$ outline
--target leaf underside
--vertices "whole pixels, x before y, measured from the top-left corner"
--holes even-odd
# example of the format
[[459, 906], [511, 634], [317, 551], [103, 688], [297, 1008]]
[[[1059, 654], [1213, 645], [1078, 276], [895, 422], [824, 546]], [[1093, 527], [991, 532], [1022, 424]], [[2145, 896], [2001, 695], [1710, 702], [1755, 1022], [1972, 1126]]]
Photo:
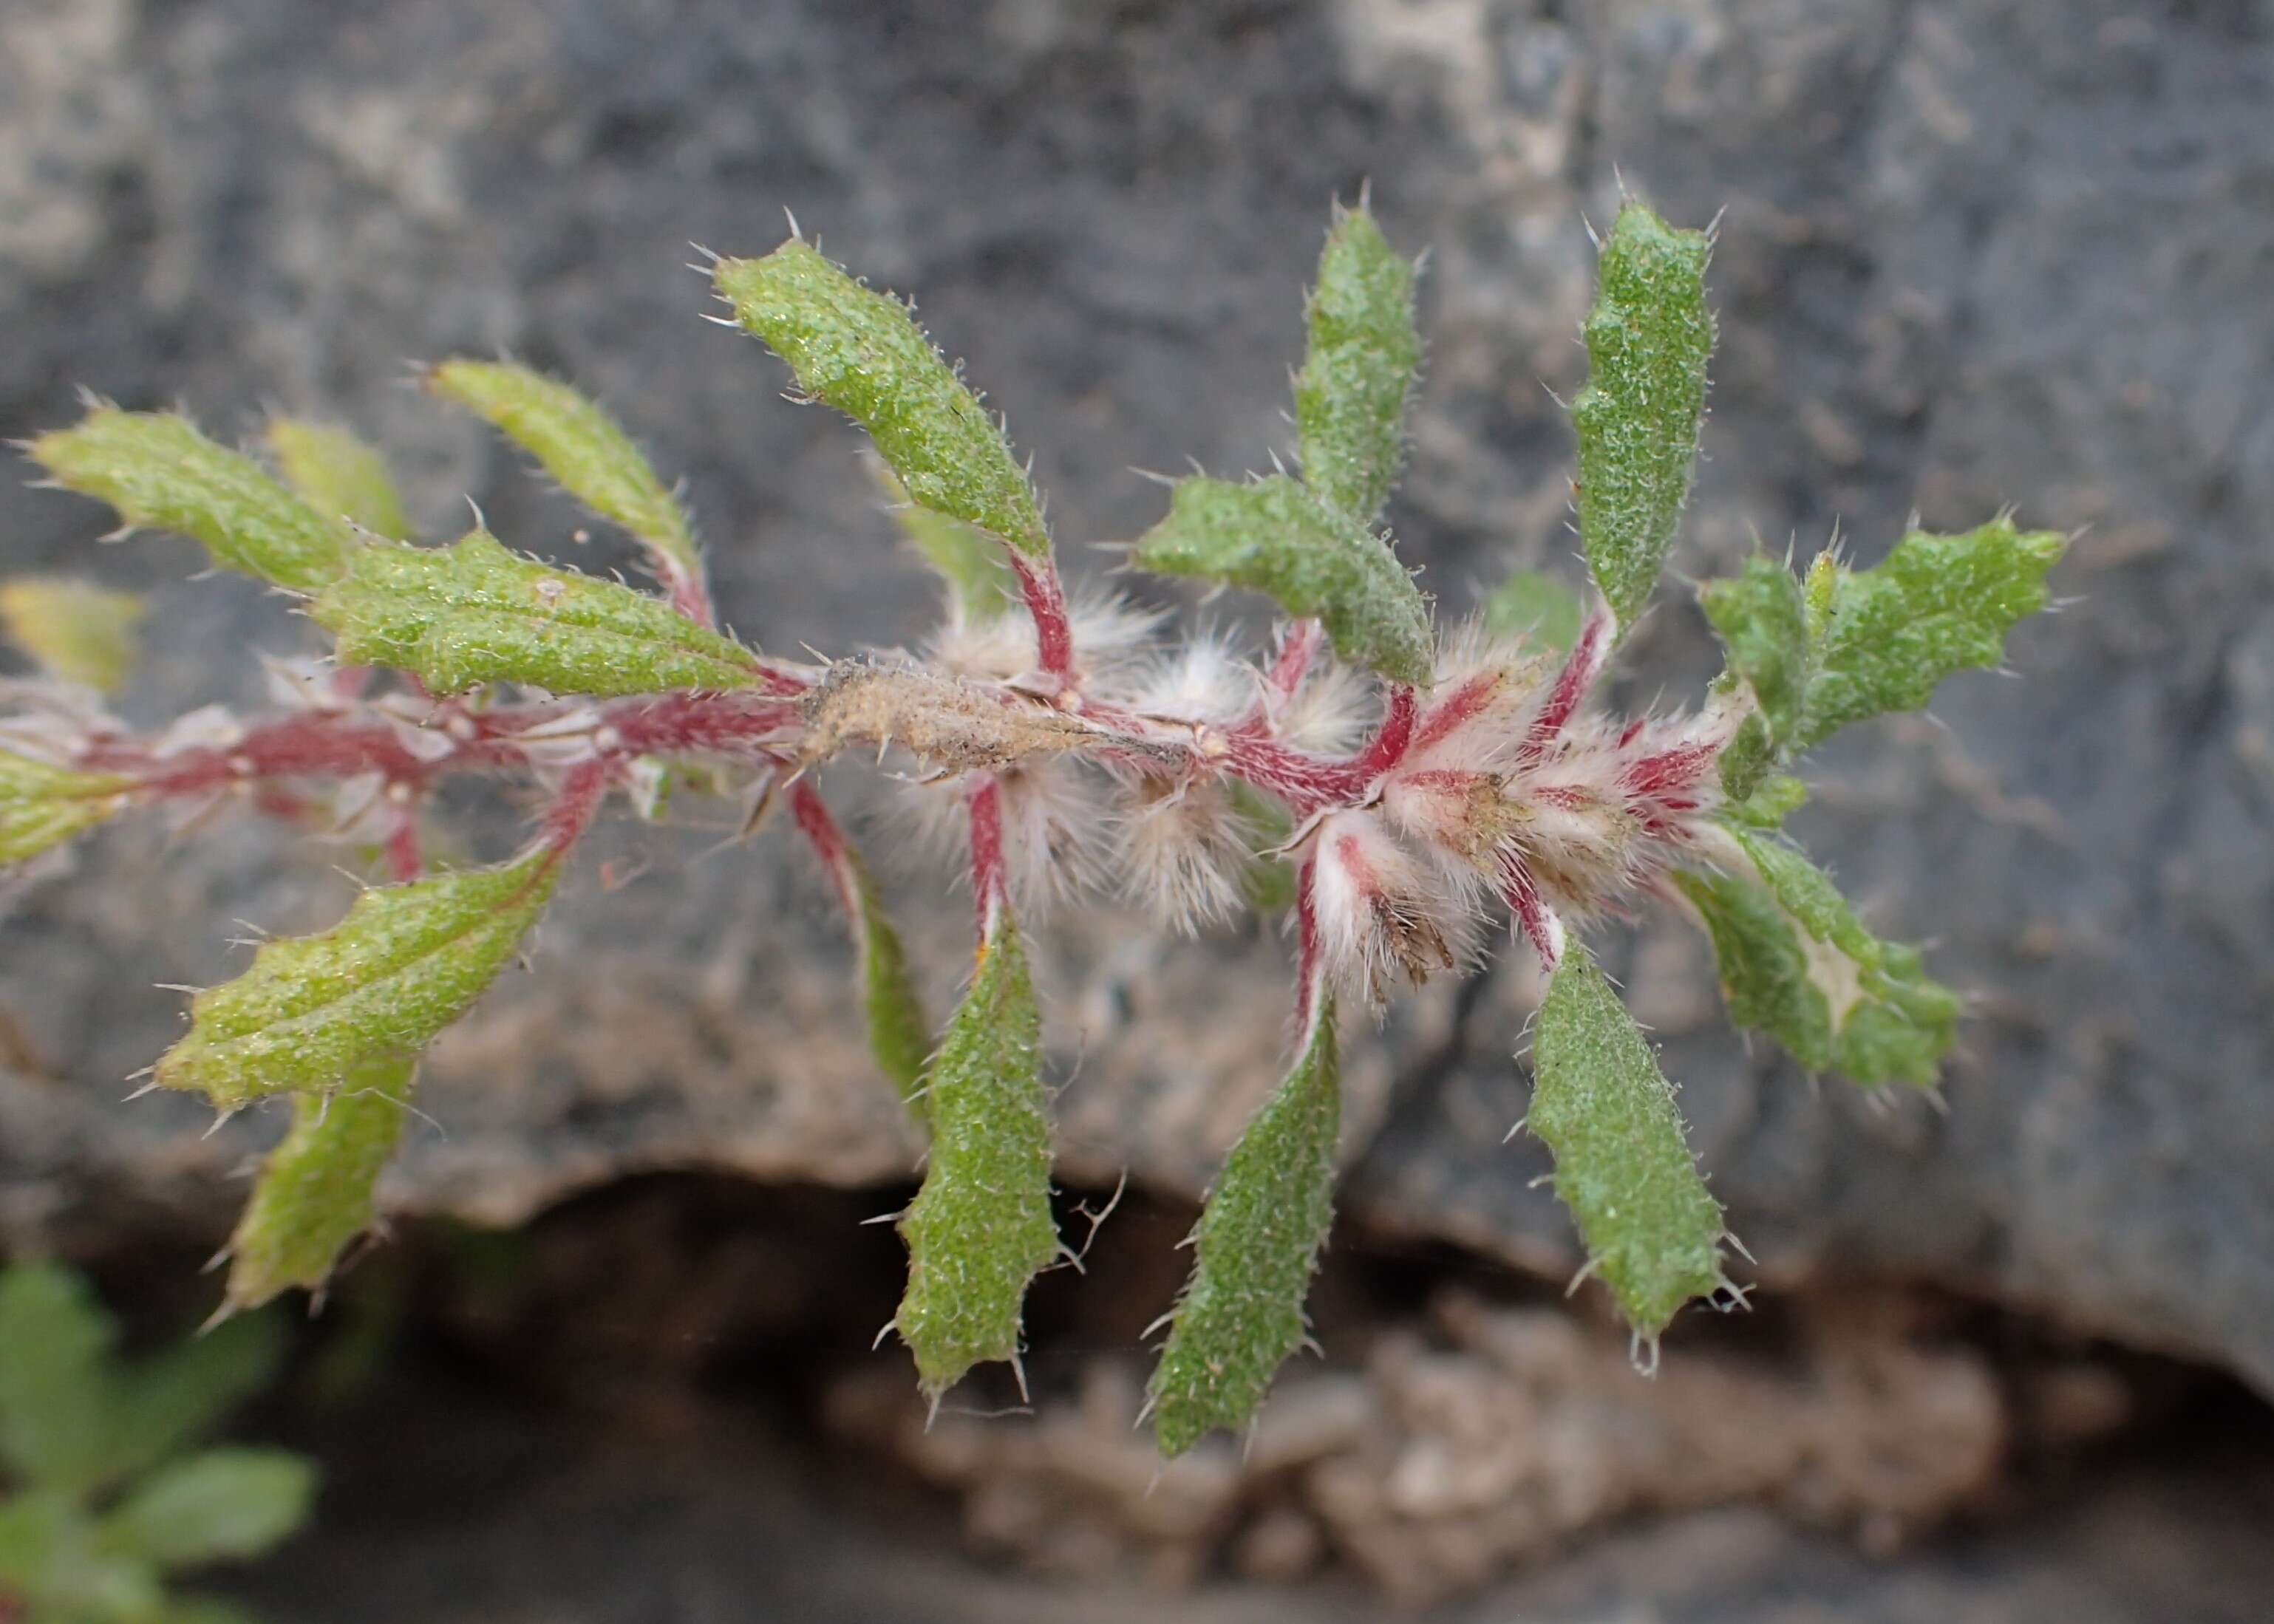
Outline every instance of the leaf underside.
[[488, 533], [477, 530], [447, 548], [423, 548], [380, 543], [357, 548], [346, 574], [315, 599], [311, 614], [336, 637], [343, 663], [391, 666], [414, 673], [434, 692], [456, 693], [488, 681], [516, 681], [557, 693], [610, 696], [688, 688], [727, 689], [756, 681], [751, 654], [731, 640], [697, 626], [661, 601], [617, 583], [553, 568], [510, 552]]
[[1540, 1011], [1533, 1052], [1534, 1087], [1528, 1123], [1555, 1154], [1555, 1190], [1578, 1222], [1593, 1270], [1609, 1288], [1636, 1333], [1653, 1339], [1686, 1302], [1710, 1295], [1722, 1284], [1721, 1209], [1707, 1192], [1689, 1149], [1673, 1093], [1644, 1034], [1585, 948], [1573, 942], [1567, 949]]
[[762, 259], [719, 260], [713, 281], [744, 327], [788, 364], [806, 394], [860, 422], [916, 505], [985, 530], [1020, 553], [1041, 560], [1051, 551], [1040, 503], [999, 425], [930, 342], [905, 304], [862, 285], [803, 240], [793, 239]]
[[1157, 574], [1200, 577], [1264, 592], [1291, 615], [1317, 617], [1325, 624], [1338, 656], [1401, 682], [1426, 685], [1435, 658], [1427, 607], [1413, 581], [1382, 540], [1285, 475], [1244, 483], [1195, 477], [1177, 482], [1169, 515], [1138, 541], [1133, 561]]
[[1583, 329], [1591, 363], [1588, 384], [1571, 406], [1579, 444], [1578, 524], [1589, 564], [1623, 632], [1642, 613], [1660, 574], [1690, 485], [1705, 408], [1707, 361], [1714, 341], [1714, 325], [1705, 301], [1704, 274], [1710, 244], [1703, 232], [1674, 229], [1640, 203], [1628, 201], [1600, 252], [1598, 300]]
[[1334, 1011], [1323, 1009], [1311, 1041], [1294, 1068], [1243, 1132], [1194, 1230], [1195, 1267], [1174, 1312], [1170, 1336], [1150, 1384], [1156, 1436], [1163, 1455], [1180, 1455], [1213, 1429], [1242, 1427], [1257, 1410], [1278, 1367], [1305, 1340], [1304, 1304], [1312, 1274], [1331, 1223], [1340, 1105]]
[[923, 1186], [899, 1222], [910, 1257], [907, 1286], [894, 1324], [915, 1356], [924, 1391], [937, 1395], [980, 1362], [1013, 1360], [1020, 1351], [1021, 1304], [1028, 1283], [1061, 1250], [1050, 1205], [1050, 1138], [1040, 1070], [1040, 1017], [1020, 935], [1005, 912], [997, 918], [969, 991], [954, 1015], [926, 1079], [931, 1147]]
[[512, 959], [558, 880], [558, 854], [542, 849], [503, 867], [467, 870], [363, 891], [339, 926], [322, 935], [265, 943], [245, 974], [192, 999], [191, 1031], [158, 1063], [154, 1077], [162, 1086], [199, 1092], [224, 1110], [283, 1091], [328, 1091], [367, 1064], [417, 1056], [440, 1032], [463, 1013]]

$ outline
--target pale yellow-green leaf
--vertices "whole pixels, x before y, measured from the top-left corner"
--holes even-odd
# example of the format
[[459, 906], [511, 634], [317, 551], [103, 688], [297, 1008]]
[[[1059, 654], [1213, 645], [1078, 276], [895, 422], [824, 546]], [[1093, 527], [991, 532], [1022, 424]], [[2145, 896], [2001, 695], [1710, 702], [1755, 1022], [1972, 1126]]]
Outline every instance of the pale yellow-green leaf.
[[122, 688], [132, 673], [139, 651], [135, 628], [146, 612], [140, 596], [110, 590], [83, 581], [64, 577], [21, 577], [0, 584], [0, 622], [4, 622], [7, 636], [54, 676], [109, 694]]
[[379, 537], [408, 540], [413, 532], [383, 454], [347, 430], [334, 425], [281, 417], [271, 420], [267, 428], [267, 446], [287, 483], [317, 511], [328, 516], [344, 519]]

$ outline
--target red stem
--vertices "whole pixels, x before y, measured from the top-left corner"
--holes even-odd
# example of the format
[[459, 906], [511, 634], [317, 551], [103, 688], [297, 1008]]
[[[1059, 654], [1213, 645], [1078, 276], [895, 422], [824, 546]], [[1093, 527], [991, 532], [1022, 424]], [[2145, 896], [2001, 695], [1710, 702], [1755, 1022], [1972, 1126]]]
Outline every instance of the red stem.
[[558, 793], [546, 811], [540, 833], [556, 861], [566, 854], [588, 830], [602, 801], [616, 765], [608, 758], [595, 758], [581, 762], [569, 770]]
[[1324, 637], [1324, 625], [1314, 617], [1297, 620], [1289, 627], [1265, 682], [1271, 710], [1275, 711], [1291, 702], [1299, 692], [1312, 662]]
[[1073, 671], [1073, 644], [1064, 586], [1051, 559], [1033, 560], [1015, 549], [1008, 549], [1008, 556], [1036, 630], [1038, 662], [1044, 672], [1061, 678], [1070, 678]]
[[972, 875], [979, 927], [983, 944], [991, 934], [998, 914], [1007, 900], [1007, 878], [1004, 859], [1000, 781], [991, 774], [976, 777], [969, 792], [969, 809]]
[[852, 867], [850, 846], [836, 820], [809, 779], [801, 777], [791, 788], [791, 807], [797, 825], [810, 843], [829, 875], [843, 906], [857, 931], [862, 924], [857, 888]]

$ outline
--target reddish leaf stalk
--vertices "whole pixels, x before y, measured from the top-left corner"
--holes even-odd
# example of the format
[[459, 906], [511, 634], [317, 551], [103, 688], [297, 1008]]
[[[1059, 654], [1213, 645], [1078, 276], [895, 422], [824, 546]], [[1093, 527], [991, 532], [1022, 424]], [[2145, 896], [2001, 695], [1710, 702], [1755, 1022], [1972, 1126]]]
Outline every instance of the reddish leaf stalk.
[[1008, 898], [1008, 878], [1004, 850], [1000, 782], [993, 774], [976, 775], [969, 789], [968, 806], [973, 886], [983, 946], [991, 937], [998, 917]]
[[1052, 560], [1035, 560], [1013, 548], [1005, 551], [1019, 581], [1024, 601], [1036, 629], [1038, 661], [1045, 673], [1063, 680], [1072, 676], [1074, 651], [1070, 618], [1062, 583]]

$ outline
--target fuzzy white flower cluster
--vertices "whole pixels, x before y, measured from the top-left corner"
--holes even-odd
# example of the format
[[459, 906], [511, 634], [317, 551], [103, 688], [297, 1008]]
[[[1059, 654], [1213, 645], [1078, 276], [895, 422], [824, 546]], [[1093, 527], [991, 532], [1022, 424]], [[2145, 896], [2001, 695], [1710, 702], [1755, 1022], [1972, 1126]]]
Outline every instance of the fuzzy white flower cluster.
[[[1037, 756], [998, 773], [1012, 893], [1024, 910], [1112, 881], [1169, 926], [1191, 932], [1224, 921], [1241, 908], [1253, 865], [1281, 855], [1311, 864], [1310, 910], [1328, 984], [1370, 999], [1475, 959], [1493, 916], [1503, 906], [1551, 967], [1562, 955], [1565, 921], [1594, 918], [1654, 883], [1681, 858], [1697, 862], [1719, 794], [1715, 765], [1743, 712], [1721, 701], [1692, 717], [1614, 721], [1585, 710], [1613, 643], [1613, 619], [1600, 606], [1567, 656], [1467, 626], [1445, 640], [1426, 694], [1391, 693], [1329, 655], [1312, 625], [1284, 628], [1277, 660], [1261, 666], [1215, 633], [1163, 648], [1159, 616], [1109, 598], [1075, 606], [1070, 617], [1081, 661], [1067, 708], [1180, 738], [1181, 754], [1146, 756], [1105, 748]], [[1034, 682], [1036, 648], [1031, 621], [1011, 614], [973, 622], [957, 615], [925, 650], [928, 664], [957, 679], [1019, 689]], [[914, 803], [936, 846], [951, 846], [966, 836], [959, 774], [937, 774], [915, 784]], [[1291, 764], [1261, 785], [1241, 767], [1251, 747]]]

